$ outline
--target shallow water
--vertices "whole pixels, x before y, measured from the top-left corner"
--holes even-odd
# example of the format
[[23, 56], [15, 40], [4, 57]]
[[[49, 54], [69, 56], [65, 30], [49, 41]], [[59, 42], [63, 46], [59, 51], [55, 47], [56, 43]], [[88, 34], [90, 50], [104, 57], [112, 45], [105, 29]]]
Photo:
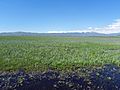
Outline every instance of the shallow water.
[[120, 68], [116, 66], [108, 64], [108, 65], [103, 66], [101, 69], [97, 69], [92, 71], [91, 72], [87, 78], [85, 77], [80, 77], [79, 74], [72, 72], [74, 73], [68, 74], [63, 74], [59, 72], [53, 71], [52, 70], [42, 73], [25, 73], [24, 70], [20, 70], [19, 72], [15, 73], [1, 73], [0, 76], [0, 90], [14, 90], [12, 89], [19, 90], [119, 90], [120, 88]]

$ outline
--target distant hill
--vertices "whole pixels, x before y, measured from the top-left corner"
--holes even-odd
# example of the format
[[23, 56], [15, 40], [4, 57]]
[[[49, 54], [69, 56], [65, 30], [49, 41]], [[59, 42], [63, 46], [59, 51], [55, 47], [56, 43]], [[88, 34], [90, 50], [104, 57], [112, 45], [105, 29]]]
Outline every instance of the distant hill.
[[120, 36], [120, 33], [106, 34], [99, 33], [93, 32], [84, 32], [80, 33], [76, 32], [70, 33], [38, 33], [24, 32], [3, 32], [5, 33], [0, 33], [0, 36], [73, 36], [74, 38], [74, 36], [78, 37], [79, 36]]

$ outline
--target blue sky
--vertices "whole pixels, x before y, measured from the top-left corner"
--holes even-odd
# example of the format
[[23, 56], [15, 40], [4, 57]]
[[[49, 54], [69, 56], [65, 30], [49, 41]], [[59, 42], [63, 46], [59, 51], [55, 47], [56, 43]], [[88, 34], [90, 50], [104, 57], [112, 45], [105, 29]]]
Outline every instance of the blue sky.
[[60, 32], [85, 31], [93, 31], [107, 33], [111, 33], [112, 31], [119, 32], [120, 26], [120, 0], [0, 0], [0, 32], [12, 32], [16, 31], [35, 32]]

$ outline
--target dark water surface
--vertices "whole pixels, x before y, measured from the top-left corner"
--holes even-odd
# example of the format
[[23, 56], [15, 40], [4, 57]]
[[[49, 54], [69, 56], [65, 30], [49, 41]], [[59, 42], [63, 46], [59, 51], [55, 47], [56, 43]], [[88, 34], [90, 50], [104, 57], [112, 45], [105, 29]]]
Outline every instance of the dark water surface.
[[16, 73], [1, 73], [0, 76], [0, 90], [120, 90], [120, 68], [114, 65], [111, 65], [109, 64], [104, 66], [100, 69], [97, 69], [92, 71], [87, 78], [83, 77], [80, 77], [79, 74], [75, 73], [69, 74], [61, 74], [60, 72], [56, 72], [51, 70], [43, 73], [35, 74], [26, 73], [22, 70]]

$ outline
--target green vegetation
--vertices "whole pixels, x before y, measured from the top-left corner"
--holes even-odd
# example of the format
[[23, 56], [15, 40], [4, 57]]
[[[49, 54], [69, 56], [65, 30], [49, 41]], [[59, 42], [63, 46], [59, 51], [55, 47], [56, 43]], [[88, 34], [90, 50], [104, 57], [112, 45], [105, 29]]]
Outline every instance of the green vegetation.
[[82, 67], [87, 68], [94, 68], [99, 67], [105, 64], [109, 64], [110, 63], [115, 64], [119, 66], [120, 64], [120, 37], [40, 37], [20, 36], [18, 37], [14, 36], [1, 36], [0, 39], [0, 71], [16, 71], [21, 68], [26, 70], [27, 71], [44, 71], [50, 69], [56, 70], [69, 71], [78, 69]]

